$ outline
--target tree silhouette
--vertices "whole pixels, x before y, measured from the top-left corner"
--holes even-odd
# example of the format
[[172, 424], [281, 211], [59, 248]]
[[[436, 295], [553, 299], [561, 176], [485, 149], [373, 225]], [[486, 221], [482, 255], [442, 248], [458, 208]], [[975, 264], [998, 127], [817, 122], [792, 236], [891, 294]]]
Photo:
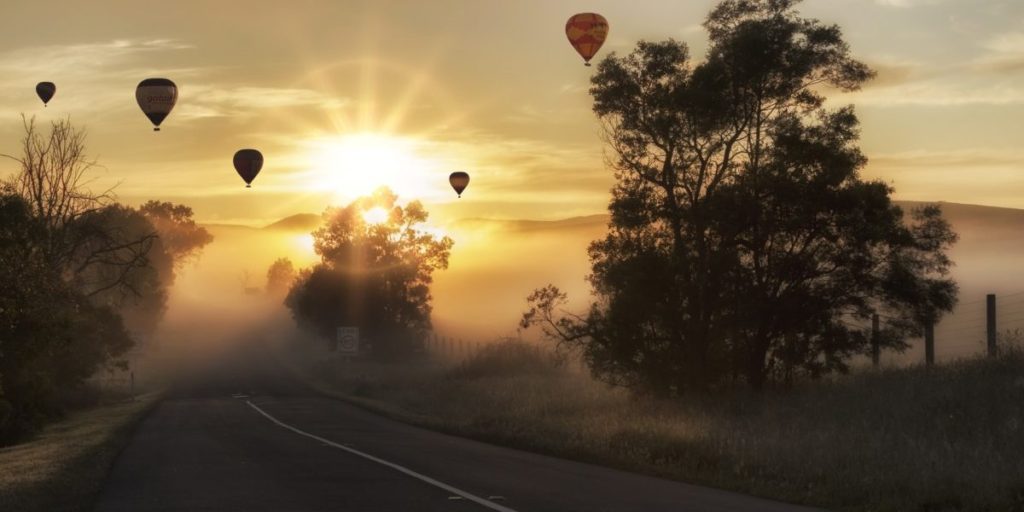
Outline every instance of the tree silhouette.
[[133, 345], [116, 312], [86, 297], [68, 282], [60, 270], [41, 257], [41, 247], [52, 238], [44, 221], [34, 215], [31, 205], [8, 188], [0, 196], [0, 288], [0, 444], [19, 439], [39, 426], [44, 420], [61, 412], [60, 396], [77, 387], [104, 365], [114, 362]]
[[[432, 272], [447, 268], [449, 252], [454, 242], [448, 237], [437, 237], [421, 228], [429, 215], [420, 202], [412, 201], [404, 207], [397, 204], [397, 196], [387, 188], [380, 188], [370, 196], [361, 198], [342, 208], [329, 208], [324, 214], [324, 225], [313, 233], [315, 250], [321, 258], [321, 263], [300, 273], [285, 300], [298, 324], [333, 340], [337, 326], [359, 326], [361, 335], [371, 341], [375, 356], [394, 357], [409, 353], [430, 327]], [[378, 208], [387, 212], [387, 218], [380, 222], [368, 222], [365, 213]]]
[[[85, 154], [85, 132], [75, 128], [67, 118], [51, 123], [50, 132], [45, 135], [37, 130], [34, 120], [24, 120], [25, 135], [22, 141], [22, 156], [0, 155], [18, 162], [22, 168], [8, 183], [9, 188], [26, 201], [33, 217], [44, 224], [44, 239], [38, 240], [37, 255], [52, 267], [77, 280], [82, 293], [89, 296], [115, 291], [122, 294], [134, 293], [126, 279], [134, 270], [147, 266], [147, 255], [157, 235], [152, 232], [129, 238], [107, 224], [103, 210], [115, 203], [111, 189], [96, 193], [89, 189], [90, 180], [87, 174], [97, 165]], [[117, 272], [90, 272], [98, 266], [117, 267]], [[105, 280], [77, 278], [90, 273], [95, 277], [101, 275]]]
[[279, 296], [288, 291], [296, 277], [296, 272], [293, 264], [291, 260], [287, 258], [279, 258], [272, 263], [267, 272], [267, 283], [266, 288], [268, 293]]
[[137, 209], [114, 203], [90, 214], [94, 218], [93, 223], [119, 239], [131, 240], [154, 235], [145, 256], [145, 264], [125, 269], [115, 264], [99, 264], [83, 270], [77, 278], [77, 282], [111, 282], [118, 274], [122, 286], [94, 295], [94, 301], [113, 307], [120, 312], [128, 329], [136, 335], [149, 335], [153, 333], [166, 312], [169, 289], [174, 284], [178, 267], [197, 255], [213, 238], [206, 229], [194, 223], [191, 208], [167, 202], [149, 201]]
[[946, 276], [950, 262], [944, 252], [956, 239], [936, 206], [919, 209], [907, 220], [890, 199], [891, 188], [881, 182], [861, 180], [858, 172], [867, 162], [857, 146], [859, 124], [852, 107], [826, 109], [824, 89], [854, 90], [874, 75], [865, 65], [853, 59], [838, 27], [798, 16], [794, 0], [725, 0], [704, 21], [711, 40], [706, 61], [692, 64], [686, 45], [671, 40], [659, 43], [641, 42], [629, 56], [609, 55], [592, 79], [594, 109], [605, 125], [617, 180], [610, 205], [611, 223], [607, 236], [591, 245], [592, 285], [598, 299], [583, 316], [560, 314], [566, 296], [552, 285], [531, 294], [522, 325], [541, 324], [548, 334], [565, 343], [581, 347], [593, 372], [611, 382], [669, 394], [706, 387], [739, 375], [757, 389], [767, 382], [846, 370], [849, 356], [868, 350], [865, 332], [849, 326], [876, 311], [887, 311], [883, 345], [901, 350], [903, 336], [914, 333], [955, 305], [956, 285]]
[[77, 388], [102, 367], [124, 366], [121, 356], [135, 343], [129, 333], [149, 334], [165, 311], [168, 286], [173, 283], [175, 263], [185, 259], [211, 240], [210, 235], [192, 221], [190, 208], [152, 201], [139, 210], [116, 203], [111, 190], [91, 192], [89, 172], [96, 164], [85, 156], [85, 135], [66, 119], [52, 123], [49, 133], [40, 132], [32, 120], [25, 120], [21, 157], [6, 156], [20, 163], [21, 171], [5, 182], [0, 191], [0, 304], [0, 442], [16, 438], [38, 426], [43, 420], [60, 412], [60, 397]]
[[[159, 237], [166, 251], [173, 261], [175, 267], [179, 266], [197, 256], [201, 249], [213, 241], [213, 236], [203, 227], [198, 225], [193, 218], [193, 210], [189, 206], [168, 202], [151, 200], [139, 207], [139, 212], [151, 222]], [[169, 285], [173, 279], [173, 273], [170, 280]]]

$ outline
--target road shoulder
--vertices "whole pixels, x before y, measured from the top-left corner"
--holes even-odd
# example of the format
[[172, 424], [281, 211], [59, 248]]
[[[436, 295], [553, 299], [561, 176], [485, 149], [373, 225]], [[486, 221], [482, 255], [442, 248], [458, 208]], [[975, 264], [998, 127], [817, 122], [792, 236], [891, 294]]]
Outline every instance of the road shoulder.
[[160, 393], [150, 393], [130, 401], [101, 406], [73, 413], [68, 418], [48, 426], [32, 440], [0, 449], [0, 499], [0, 510], [14, 510], [28, 512], [39, 510], [49, 512], [90, 510], [116, 457], [129, 441], [136, 426], [161, 400]]

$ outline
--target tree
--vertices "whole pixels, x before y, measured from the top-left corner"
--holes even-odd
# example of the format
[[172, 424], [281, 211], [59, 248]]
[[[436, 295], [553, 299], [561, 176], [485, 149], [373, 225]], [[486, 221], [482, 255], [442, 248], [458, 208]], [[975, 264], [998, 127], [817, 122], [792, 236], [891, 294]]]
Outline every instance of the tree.
[[148, 267], [136, 275], [144, 280], [137, 294], [121, 306], [120, 310], [127, 326], [134, 333], [149, 335], [154, 331], [165, 314], [170, 290], [176, 279], [177, 272], [183, 264], [197, 257], [205, 246], [213, 241], [213, 237], [206, 229], [195, 222], [192, 209], [188, 206], [165, 202], [150, 200], [137, 209], [122, 208], [119, 223], [127, 230], [140, 236], [144, 233], [156, 233], [157, 238], [147, 255]]
[[89, 189], [89, 172], [95, 164], [85, 156], [85, 135], [65, 119], [53, 123], [48, 134], [40, 133], [32, 120], [24, 120], [25, 134], [21, 157], [4, 156], [20, 163], [21, 171], [1, 185], [0, 194], [0, 305], [0, 442], [10, 441], [36, 428], [43, 420], [61, 412], [61, 399], [103, 367], [126, 367], [121, 358], [134, 344], [122, 314], [128, 316], [128, 326], [137, 333], [149, 332], [163, 313], [176, 259], [185, 259], [211, 240], [209, 234], [191, 220], [191, 209], [166, 203], [149, 203], [139, 210], [116, 203], [111, 190], [95, 193]]
[[923, 322], [934, 322], [955, 304], [956, 286], [947, 276], [950, 263], [944, 252], [957, 239], [934, 205], [914, 212], [909, 222], [890, 200], [892, 189], [883, 183], [862, 180], [858, 172], [867, 162], [857, 146], [859, 124], [852, 107], [825, 108], [825, 89], [854, 90], [874, 75], [865, 65], [853, 59], [838, 27], [799, 17], [793, 0], [724, 0], [710, 14], [704, 24], [711, 38], [706, 61], [691, 63], [686, 45], [671, 40], [659, 43], [641, 42], [628, 56], [609, 55], [591, 80], [595, 112], [604, 123], [617, 181], [609, 207], [611, 219], [608, 236], [590, 245], [591, 281], [597, 299], [583, 316], [559, 312], [567, 297], [553, 285], [531, 294], [523, 326], [540, 324], [548, 334], [566, 344], [581, 348], [594, 373], [611, 382], [668, 394], [703, 388], [739, 376], [758, 389], [768, 382], [846, 370], [849, 356], [868, 350], [868, 336], [856, 325], [875, 312], [886, 312], [884, 345], [902, 350], [902, 337], [919, 331]]
[[296, 277], [296, 272], [293, 264], [289, 258], [279, 258], [272, 263], [267, 272], [267, 283], [266, 288], [268, 293], [279, 296], [286, 292], [290, 288]]
[[[328, 339], [332, 339], [338, 326], [358, 326], [362, 337], [372, 340], [375, 356], [392, 357], [408, 353], [430, 328], [430, 286], [434, 271], [447, 268], [449, 252], [454, 242], [448, 237], [438, 237], [421, 228], [429, 215], [420, 202], [412, 201], [404, 207], [397, 204], [397, 196], [387, 188], [380, 188], [370, 196], [361, 198], [342, 208], [330, 208], [324, 212], [324, 225], [313, 233], [315, 250], [321, 258], [321, 263], [300, 273], [285, 300], [298, 324]], [[386, 218], [377, 223], [367, 220], [367, 212], [385, 212]]]
[[[45, 136], [38, 131], [33, 120], [24, 120], [25, 136], [22, 141], [23, 156], [0, 155], [18, 162], [22, 168], [7, 185], [26, 201], [32, 215], [43, 224], [43, 239], [38, 240], [37, 257], [43, 258], [49, 266], [77, 281], [83, 295], [92, 296], [114, 291], [123, 294], [132, 292], [125, 278], [135, 270], [147, 266], [147, 255], [157, 235], [151, 232], [128, 238], [120, 231], [105, 224], [106, 218], [101, 212], [115, 201], [112, 191], [94, 192], [88, 188], [87, 174], [97, 164], [85, 155], [85, 132], [75, 129], [68, 119], [52, 122], [49, 134]], [[117, 272], [91, 272], [97, 265], [118, 268]], [[89, 273], [105, 279], [78, 279]]]
[[165, 202], [150, 200], [139, 208], [139, 212], [147, 218], [153, 225], [175, 266], [179, 266], [197, 256], [204, 246], [213, 241], [213, 236], [203, 227], [198, 225], [193, 218], [193, 210], [188, 206]]
[[31, 205], [8, 188], [0, 196], [0, 298], [0, 444], [17, 439], [37, 428], [43, 420], [60, 412], [60, 399], [66, 391], [75, 388], [104, 365], [112, 364], [131, 347], [132, 343], [119, 318], [112, 310], [95, 304], [67, 282], [60, 272], [39, 256], [41, 249], [50, 238], [43, 220], [33, 215]]

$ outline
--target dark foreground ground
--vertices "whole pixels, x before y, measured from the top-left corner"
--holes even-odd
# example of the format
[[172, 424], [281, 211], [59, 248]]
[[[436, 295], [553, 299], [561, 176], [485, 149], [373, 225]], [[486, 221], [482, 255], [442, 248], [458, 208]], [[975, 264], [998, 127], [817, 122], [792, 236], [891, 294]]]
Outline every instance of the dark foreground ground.
[[293, 380], [268, 357], [235, 357], [187, 378], [188, 385], [180, 386], [145, 419], [116, 463], [98, 502], [98, 511], [458, 511], [462, 510], [533, 511], [765, 511], [794, 511], [810, 509], [499, 447], [438, 433], [390, 420], [336, 400], [321, 397]]

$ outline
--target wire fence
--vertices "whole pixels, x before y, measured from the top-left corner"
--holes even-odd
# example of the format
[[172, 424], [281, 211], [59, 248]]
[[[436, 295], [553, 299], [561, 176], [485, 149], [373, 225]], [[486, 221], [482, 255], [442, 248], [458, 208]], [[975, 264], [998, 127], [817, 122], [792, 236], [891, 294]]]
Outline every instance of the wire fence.
[[464, 339], [441, 335], [437, 333], [433, 333], [424, 340], [424, 349], [428, 354], [451, 361], [457, 362], [464, 361], [471, 358], [477, 354], [488, 345], [478, 341], [468, 341]]
[[[883, 360], [889, 363], [905, 363], [924, 362], [932, 365], [938, 360], [952, 360], [982, 353], [995, 356], [1002, 347], [1024, 343], [1024, 291], [1005, 294], [991, 294], [959, 303], [951, 314], [944, 316], [936, 325], [924, 326], [924, 337], [905, 340], [911, 347], [907, 352], [901, 353], [874, 346], [871, 359], [876, 366]], [[424, 342], [423, 349], [428, 354], [452, 362], [461, 362], [472, 358], [491, 343], [475, 341], [433, 333]], [[880, 313], [874, 321], [862, 322], [841, 320], [848, 328], [871, 332], [872, 339], [878, 339], [878, 333], [892, 317]], [[538, 351], [546, 349], [538, 345]]]
[[[911, 347], [907, 353], [898, 353], [878, 348], [874, 342], [872, 358], [876, 366], [883, 357], [889, 362], [910, 363], [923, 361], [927, 364], [933, 364], [938, 360], [952, 360], [984, 353], [994, 357], [1003, 348], [1024, 342], [1024, 291], [1005, 294], [989, 294], [959, 303], [951, 314], [945, 315], [937, 324], [923, 326], [923, 337], [905, 340]], [[884, 328], [884, 323], [893, 318], [881, 313], [871, 322], [860, 322], [842, 321], [847, 327], [864, 331], [871, 330], [872, 341], [878, 338], [879, 329]]]

